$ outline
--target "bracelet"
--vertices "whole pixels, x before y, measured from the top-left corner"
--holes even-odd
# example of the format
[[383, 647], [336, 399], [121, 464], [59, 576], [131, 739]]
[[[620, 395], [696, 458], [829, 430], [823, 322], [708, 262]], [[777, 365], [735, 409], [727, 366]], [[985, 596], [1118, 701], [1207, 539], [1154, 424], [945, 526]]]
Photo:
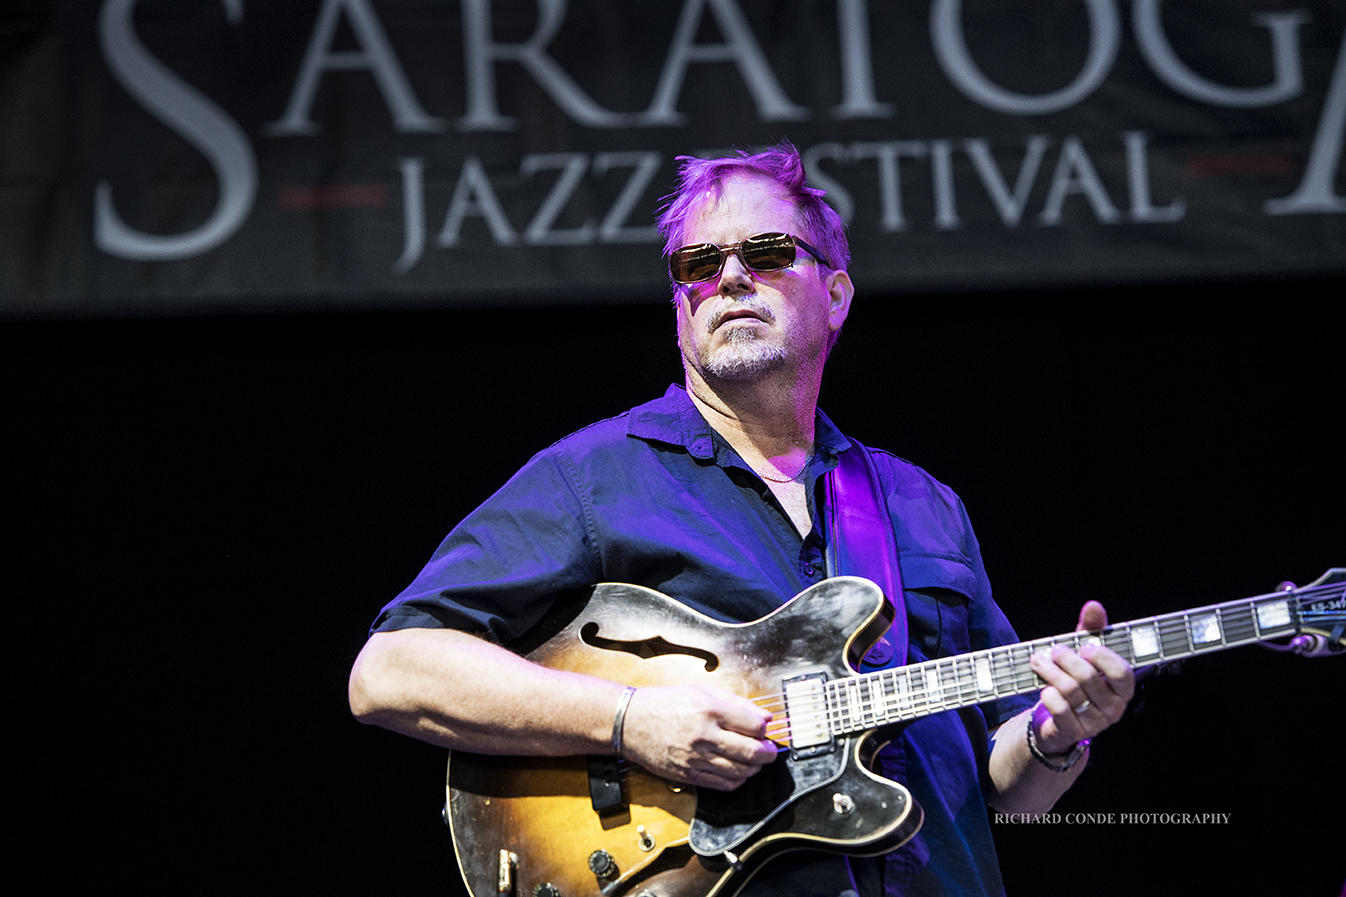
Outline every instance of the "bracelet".
[[623, 733], [625, 716], [631, 699], [636, 690], [634, 686], [626, 686], [619, 698], [613, 725], [611, 740], [612, 754], [621, 758], [623, 747]]
[[1058, 773], [1066, 772], [1076, 765], [1091, 743], [1091, 739], [1084, 739], [1076, 743], [1061, 764], [1053, 764], [1043, 753], [1037, 745], [1033, 721], [1031, 717], [1027, 720], [1027, 744], [1031, 753], [1036, 760], [1051, 771]]

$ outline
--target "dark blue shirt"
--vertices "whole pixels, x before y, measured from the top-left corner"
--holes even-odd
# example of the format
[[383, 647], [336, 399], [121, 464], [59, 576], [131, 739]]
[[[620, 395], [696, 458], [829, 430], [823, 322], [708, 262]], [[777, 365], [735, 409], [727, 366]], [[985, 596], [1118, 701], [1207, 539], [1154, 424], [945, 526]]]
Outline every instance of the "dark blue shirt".
[[[706, 422], [681, 387], [673, 386], [663, 397], [564, 438], [539, 454], [451, 532], [413, 583], [381, 612], [372, 631], [449, 626], [507, 644], [537, 623], [561, 593], [603, 582], [629, 582], [652, 588], [725, 623], [759, 619], [825, 576], [820, 479], [846, 450], [859, 450], [819, 411], [815, 431], [816, 452], [804, 474], [813, 528], [803, 539], [767, 486]], [[883, 773], [904, 782], [925, 812], [925, 825], [910, 843], [881, 860], [888, 894], [1003, 894], [984, 798], [988, 731], [1028, 705], [1024, 699], [1010, 699], [918, 720], [882, 755]], [[1013, 631], [992, 598], [975, 537], [959, 497], [919, 468], [885, 452], [871, 452], [888, 501], [907, 598], [910, 663], [1017, 642]], [[839, 861], [810, 864], [813, 854], [772, 861], [744, 893], [837, 896], [851, 881]], [[862, 892], [870, 888], [878, 866], [853, 861]]]

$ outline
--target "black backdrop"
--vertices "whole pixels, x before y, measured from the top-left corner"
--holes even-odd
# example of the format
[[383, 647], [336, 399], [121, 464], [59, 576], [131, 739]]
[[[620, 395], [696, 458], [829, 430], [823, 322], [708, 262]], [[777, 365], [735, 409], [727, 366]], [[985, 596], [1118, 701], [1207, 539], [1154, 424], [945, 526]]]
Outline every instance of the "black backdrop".
[[[345, 706], [345, 677], [373, 616], [412, 576], [448, 528], [537, 449], [575, 428], [651, 397], [680, 375], [667, 308], [593, 307], [253, 317], [9, 323], [0, 327], [10, 535], [6, 553], [12, 604], [7, 729], [23, 750], [8, 772], [19, 867], [36, 870], [42, 892], [129, 886], [145, 893], [460, 893], [449, 843], [439, 819], [444, 752], [352, 721]], [[1025, 639], [1069, 629], [1084, 598], [1101, 598], [1118, 621], [1258, 593], [1287, 578], [1303, 584], [1346, 557], [1341, 456], [1343, 389], [1338, 280], [1057, 293], [861, 298], [829, 371], [822, 405], [843, 429], [923, 465], [962, 494], [978, 528], [998, 598]], [[1343, 884], [1339, 770], [1346, 660], [1309, 660], [1245, 648], [1193, 661], [1146, 687], [1143, 710], [1100, 739], [1089, 771], [1058, 808], [1063, 813], [1229, 813], [1227, 824], [996, 825], [1011, 895], [1085, 889], [1094, 894], [1263, 893], [1334, 896]]]

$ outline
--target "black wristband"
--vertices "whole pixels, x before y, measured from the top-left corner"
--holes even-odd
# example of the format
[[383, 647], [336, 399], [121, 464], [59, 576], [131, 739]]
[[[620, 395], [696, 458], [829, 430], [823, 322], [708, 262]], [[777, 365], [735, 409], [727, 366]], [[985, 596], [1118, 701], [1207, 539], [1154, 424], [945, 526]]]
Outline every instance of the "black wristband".
[[1034, 729], [1034, 720], [1030, 717], [1027, 722], [1027, 742], [1030, 752], [1037, 761], [1050, 770], [1057, 773], [1063, 773], [1074, 767], [1081, 758], [1091, 743], [1091, 739], [1084, 739], [1076, 743], [1061, 764], [1052, 763], [1037, 745]]

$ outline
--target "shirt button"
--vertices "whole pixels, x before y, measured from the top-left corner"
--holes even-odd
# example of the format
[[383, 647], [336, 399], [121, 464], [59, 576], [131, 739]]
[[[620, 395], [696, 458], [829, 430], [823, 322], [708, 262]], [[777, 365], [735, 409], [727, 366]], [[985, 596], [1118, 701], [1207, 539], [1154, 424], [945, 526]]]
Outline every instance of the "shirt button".
[[810, 563], [806, 563], [803, 569], [806, 575], [810, 577], [815, 576], [815, 567]]

